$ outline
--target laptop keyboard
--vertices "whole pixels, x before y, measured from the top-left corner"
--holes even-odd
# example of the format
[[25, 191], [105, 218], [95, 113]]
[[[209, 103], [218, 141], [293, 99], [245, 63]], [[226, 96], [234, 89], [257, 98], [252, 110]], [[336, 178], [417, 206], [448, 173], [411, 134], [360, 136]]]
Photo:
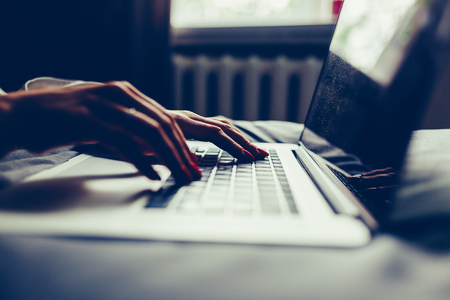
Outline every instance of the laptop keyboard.
[[[159, 192], [151, 197], [146, 207], [151, 208], [164, 208], [170, 204], [179, 213], [229, 214], [238, 215], [251, 215], [258, 213], [273, 215], [278, 215], [284, 213], [299, 214], [284, 170], [279, 157], [275, 149], [268, 149], [270, 156], [262, 160], [240, 163], [228, 153], [216, 147], [208, 148], [192, 148], [191, 151], [196, 154], [199, 161], [199, 167], [203, 175], [201, 179], [183, 187], [177, 187], [172, 177], [168, 179]], [[178, 197], [173, 197], [178, 193], [183, 193]], [[171, 200], [177, 200], [172, 205]]]
[[[384, 214], [386, 210], [386, 206], [385, 208], [386, 203], [380, 202], [370, 201], [359, 192], [356, 188], [352, 186], [345, 175], [344, 175], [340, 172], [330, 167], [329, 168], [338, 179], [345, 185], [348, 190], [352, 192], [369, 211], [373, 214], [377, 216]], [[384, 204], [384, 206], [381, 205]]]

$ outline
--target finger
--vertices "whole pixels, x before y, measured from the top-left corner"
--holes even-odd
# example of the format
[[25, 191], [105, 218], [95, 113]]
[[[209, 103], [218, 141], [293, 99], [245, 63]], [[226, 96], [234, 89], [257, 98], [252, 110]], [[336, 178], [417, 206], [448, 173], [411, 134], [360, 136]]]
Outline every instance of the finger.
[[161, 128], [160, 124], [146, 115], [136, 111], [133, 115], [129, 114], [127, 109], [119, 105], [97, 101], [98, 102], [87, 104], [91, 109], [99, 117], [107, 122], [113, 122], [120, 125], [130, 136], [134, 136], [140, 140], [147, 141], [156, 153], [168, 167], [178, 182], [183, 183], [192, 181], [196, 177], [202, 176], [199, 170], [196, 174], [191, 172], [189, 167], [185, 163], [178, 150], [172, 142], [172, 141]]
[[[251, 156], [259, 158], [263, 158], [269, 155], [268, 153], [263, 150], [256, 147], [247, 139], [228, 121], [211, 118], [205, 118], [189, 111], [175, 113], [176, 119], [183, 127], [183, 131], [190, 137], [197, 139], [205, 140], [214, 142], [217, 146], [220, 142], [223, 145], [222, 148], [234, 156], [234, 153], [241, 153], [243, 148], [246, 157], [250, 158]], [[222, 132], [222, 135], [214, 135], [208, 136], [206, 133], [212, 130]], [[234, 143], [230, 143], [230, 139], [234, 141]], [[219, 140], [224, 137], [225, 137], [225, 140]], [[201, 124], [201, 128], [197, 127]], [[236, 154], [237, 158], [240, 154]]]
[[206, 118], [199, 116], [203, 122], [220, 127], [228, 136], [256, 157], [261, 159], [265, 157], [269, 156], [269, 153], [257, 147], [250, 142], [231, 122], [227, 120], [218, 119], [214, 118]]
[[377, 187], [395, 185], [399, 179], [399, 175], [396, 173], [389, 173], [385, 174], [381, 174], [370, 176], [364, 175], [358, 178], [354, 178], [350, 177], [350, 181], [355, 187], [364, 189], [372, 187]]
[[124, 83], [136, 97], [145, 97], [145, 102], [139, 102], [139, 106], [145, 114], [153, 118], [157, 119], [162, 128], [167, 136], [176, 148], [179, 155], [186, 167], [193, 176], [194, 180], [199, 180], [202, 176], [198, 166], [198, 160], [192, 158], [196, 156], [190, 151], [184, 136], [176, 121], [174, 120], [172, 116], [166, 113], [166, 110], [152, 99], [146, 96], [128, 83]]
[[206, 118], [191, 112], [189, 112], [189, 117], [195, 120], [219, 127], [231, 138], [235, 141], [246, 150], [250, 152], [251, 154], [257, 158], [263, 158], [269, 156], [269, 153], [257, 147], [250, 142], [231, 122], [225, 119], [211, 118]]
[[90, 121], [89, 132], [85, 135], [90, 138], [94, 138], [98, 141], [116, 150], [126, 160], [134, 164], [141, 173], [153, 180], [159, 180], [161, 179], [158, 173], [154, 170], [150, 164], [148, 164], [146, 156], [143, 155], [138, 144], [131, 137], [115, 128], [104, 123], [92, 120]]
[[370, 176], [382, 174], [393, 173], [399, 173], [392, 168], [390, 167], [387, 168], [381, 169], [376, 169], [369, 172], [367, 172], [360, 175], [363, 176]]
[[[154, 112], [151, 108], [155, 108], [159, 110], [166, 119], [166, 123], [171, 125], [171, 127], [167, 128], [169, 132], [173, 133], [177, 139], [184, 141], [186, 140], [182, 131], [171, 115], [166, 112], [166, 109], [154, 100], [141, 92], [131, 84], [127, 82], [122, 82], [129, 90], [131, 92], [140, 99], [145, 100], [142, 102], [138, 102], [142, 105], [142, 109], [146, 112], [150, 114], [154, 114]], [[187, 152], [190, 152], [189, 148], [186, 143], [181, 143], [182, 148]], [[153, 115], [153, 117], [160, 117], [159, 116]], [[190, 153], [186, 153], [187, 156]], [[175, 127], [175, 131], [173, 127]]]
[[131, 134], [136, 136], [141, 140], [146, 141], [151, 144], [146, 148], [147, 150], [150, 146], [172, 172], [173, 175], [179, 183], [184, 183], [191, 182], [193, 178], [201, 178], [201, 173], [197, 169], [195, 174], [190, 170], [194, 165], [189, 168], [185, 163], [177, 149], [162, 129], [159, 123], [144, 114], [137, 112], [132, 116], [129, 115], [124, 107], [119, 108], [106, 105], [106, 107], [97, 112], [109, 121], [118, 122]]
[[[147, 115], [158, 122], [162, 127], [166, 134], [172, 142], [184, 163], [192, 174], [194, 174], [195, 179], [200, 179], [201, 174], [196, 163], [192, 160], [190, 151], [185, 141], [184, 135], [178, 125], [169, 114], [167, 114], [165, 109], [155, 101], [142, 93], [129, 83], [125, 82], [116, 82], [109, 85], [113, 90], [117, 90], [118, 94], [123, 96], [117, 100], [117, 101], [126, 107], [132, 107], [141, 112]], [[107, 86], [105, 90], [109, 90]]]
[[177, 118], [183, 119], [183, 128], [190, 136], [194, 135], [197, 140], [205, 141], [209, 141], [226, 151], [236, 158], [243, 160], [254, 160], [255, 158], [252, 154], [227, 135], [220, 127], [203, 122], [192, 119], [185, 116], [177, 116]]

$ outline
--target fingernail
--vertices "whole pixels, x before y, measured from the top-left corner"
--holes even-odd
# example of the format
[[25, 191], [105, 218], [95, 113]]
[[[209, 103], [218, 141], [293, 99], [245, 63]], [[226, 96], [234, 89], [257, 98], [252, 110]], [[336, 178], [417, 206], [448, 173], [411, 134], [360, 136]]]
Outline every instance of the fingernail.
[[191, 166], [193, 167], [195, 171], [194, 173], [195, 177], [194, 179], [197, 180], [201, 179], [202, 175], [201, 171], [199, 170], [198, 166], [191, 162]]
[[359, 174], [351, 176], [353, 178], [357, 178], [358, 179], [362, 177], [362, 174]]
[[269, 153], [263, 150], [264, 149], [257, 148], [257, 152], [261, 155], [264, 155], [265, 157], [269, 156]]
[[194, 153], [190, 152], [191, 158], [198, 166], [198, 164], [199, 163], [197, 157]]
[[244, 149], [245, 150], [242, 150], [243, 155], [247, 158], [254, 160], [255, 160], [255, 158], [251, 153]]
[[188, 175], [189, 182], [192, 182], [193, 180], [193, 176], [186, 166], [182, 165], [184, 166], [181, 167], [184, 172], [187, 177]]

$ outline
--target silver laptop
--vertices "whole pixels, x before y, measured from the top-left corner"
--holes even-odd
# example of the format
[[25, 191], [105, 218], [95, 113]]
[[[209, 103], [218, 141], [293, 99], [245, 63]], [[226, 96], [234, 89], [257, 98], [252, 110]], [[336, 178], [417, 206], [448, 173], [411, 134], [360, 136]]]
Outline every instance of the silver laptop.
[[[0, 194], [0, 233], [19, 234], [206, 242], [343, 247], [358, 247], [369, 243], [374, 232], [381, 226], [392, 202], [395, 181], [362, 187], [351, 175], [372, 172], [395, 174], [400, 170], [410, 135], [428, 98], [447, 51], [450, 34], [450, 11], [446, 1], [396, 0], [346, 0], [313, 98], [303, 132], [298, 144], [257, 144], [271, 154], [268, 158], [250, 163], [240, 162], [210, 143], [189, 142], [189, 146], [199, 159], [204, 178], [187, 186], [177, 186], [164, 166], [155, 166], [163, 181], [152, 181], [138, 174], [134, 166], [122, 161], [82, 154], [59, 166], [31, 177], [24, 182], [7, 189]], [[390, 187], [389, 193], [379, 193], [384, 187]]]

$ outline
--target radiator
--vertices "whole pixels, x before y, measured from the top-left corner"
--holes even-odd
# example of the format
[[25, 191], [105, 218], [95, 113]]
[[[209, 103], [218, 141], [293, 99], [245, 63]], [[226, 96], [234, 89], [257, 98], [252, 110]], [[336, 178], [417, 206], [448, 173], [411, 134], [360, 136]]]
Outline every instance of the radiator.
[[282, 120], [298, 122], [304, 122], [320, 71], [322, 61], [312, 57], [301, 60], [290, 59], [284, 56], [279, 56], [272, 59], [266, 59], [256, 56], [245, 58], [237, 58], [227, 55], [217, 58], [202, 55], [191, 57], [177, 54], [172, 56], [174, 75], [174, 99], [173, 108], [178, 109], [188, 109], [205, 116], [222, 115], [233, 119], [250, 120]]

